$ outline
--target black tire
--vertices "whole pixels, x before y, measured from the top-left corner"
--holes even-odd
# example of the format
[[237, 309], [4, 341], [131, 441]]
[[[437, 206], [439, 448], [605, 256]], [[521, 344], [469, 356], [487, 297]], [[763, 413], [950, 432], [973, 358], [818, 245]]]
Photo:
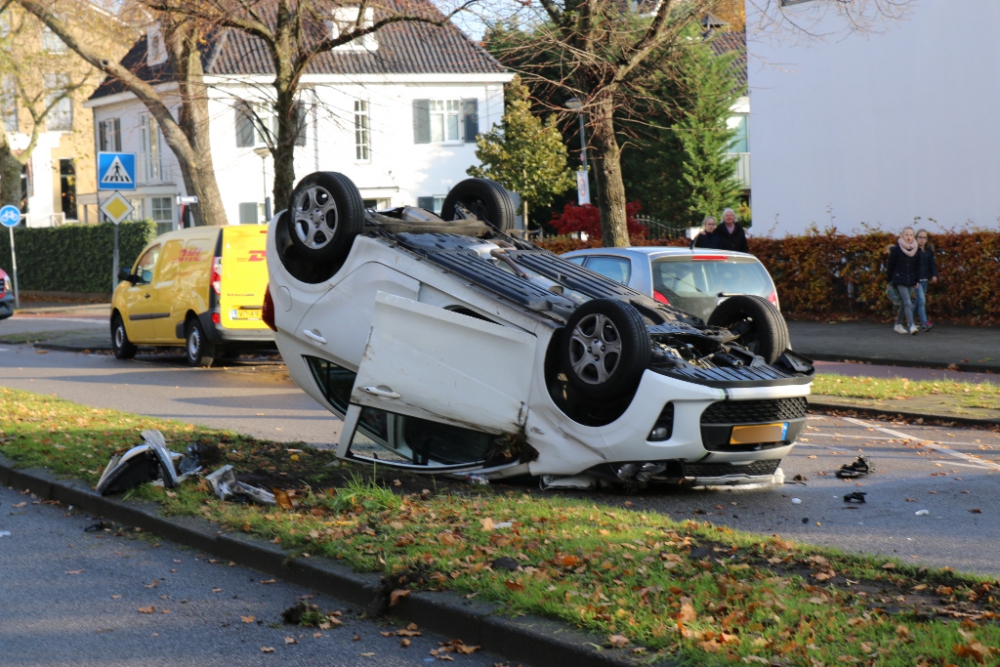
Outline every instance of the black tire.
[[288, 236], [295, 251], [294, 255], [309, 262], [339, 268], [350, 252], [355, 237], [362, 232], [364, 224], [364, 206], [359, 190], [349, 178], [337, 172], [315, 172], [303, 178], [296, 186], [292, 194], [288, 214], [282, 217], [287, 227]]
[[188, 323], [186, 329], [185, 357], [188, 365], [192, 367], [208, 367], [213, 364], [215, 356], [215, 347], [209, 341], [199, 320], [192, 318]]
[[764, 298], [752, 295], [736, 295], [726, 299], [713, 311], [708, 320], [707, 325], [726, 328], [740, 336], [736, 343], [763, 357], [767, 363], [773, 363], [789, 346], [789, 336], [786, 324], [779, 311]]
[[137, 347], [129, 340], [121, 314], [115, 313], [111, 322], [111, 334], [112, 348], [115, 358], [121, 360], [126, 360], [131, 359], [136, 355]]
[[586, 399], [604, 401], [621, 398], [634, 392], [651, 359], [651, 345], [645, 321], [638, 311], [628, 303], [612, 299], [595, 299], [585, 303], [576, 309], [567, 322], [561, 341], [561, 367], [573, 389]]
[[489, 179], [479, 178], [472, 178], [461, 181], [451, 188], [442, 206], [441, 217], [446, 221], [456, 220], [456, 206], [460, 204], [479, 219], [489, 223], [504, 233], [508, 233], [516, 227], [516, 210], [508, 192], [498, 183]]

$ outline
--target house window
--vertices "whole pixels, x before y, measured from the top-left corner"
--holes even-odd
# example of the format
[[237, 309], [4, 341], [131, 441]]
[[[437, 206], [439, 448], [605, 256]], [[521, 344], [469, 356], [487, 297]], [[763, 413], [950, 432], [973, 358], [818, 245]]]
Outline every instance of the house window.
[[[358, 18], [359, 7], [346, 6], [333, 9], [332, 20], [328, 22], [331, 38], [336, 40], [343, 34], [352, 32], [356, 29], [361, 30], [370, 29], [374, 24], [374, 8], [367, 8], [359, 25]], [[372, 51], [378, 48], [375, 33], [372, 32], [335, 47], [338, 50], [365, 50]]]
[[368, 102], [363, 100], [355, 100], [354, 105], [355, 138], [356, 148], [356, 161], [368, 161], [371, 159], [370, 150], [370, 124]]
[[120, 120], [116, 117], [102, 121], [100, 121], [98, 127], [99, 150], [103, 152], [121, 152]]
[[0, 107], [2, 107], [3, 124], [6, 131], [13, 132], [17, 132], [19, 128], [18, 119], [18, 100], [15, 81], [13, 76], [8, 76], [3, 79], [2, 93], [0, 96]]
[[438, 196], [434, 196], [418, 197], [418, 207], [423, 209], [433, 211], [436, 215], [440, 215], [446, 195], [440, 195]]
[[134, 221], [140, 221], [145, 219], [145, 215], [144, 211], [145, 205], [145, 199], [141, 197], [137, 198], [131, 198], [127, 201], [133, 206], [133, 211], [129, 214], [128, 219]]
[[66, 51], [66, 45], [49, 27], [45, 26], [43, 29], [41, 36], [41, 44], [43, 51], [51, 53], [61, 53]]
[[[241, 100], [234, 105], [235, 114], [236, 140], [237, 147], [253, 148], [258, 147], [267, 147], [273, 144], [278, 135], [278, 117], [271, 103], [252, 103]], [[295, 146], [306, 146], [306, 137], [307, 112], [305, 104], [296, 101], [295, 107], [297, 131], [295, 141]]]
[[72, 131], [73, 113], [72, 98], [66, 91], [70, 83], [69, 73], [44, 73], [43, 81], [46, 92], [45, 104], [47, 109], [51, 107], [46, 120], [46, 130], [51, 131]]
[[727, 121], [727, 125], [730, 130], [734, 130], [735, 133], [727, 150], [728, 153], [749, 153], [748, 138], [748, 122], [747, 115], [743, 114], [731, 116]]
[[152, 220], [157, 223], [157, 231], [159, 235], [173, 230], [173, 215], [172, 206], [173, 202], [171, 197], [150, 197], [151, 216]]
[[162, 163], [160, 147], [160, 130], [154, 117], [144, 114], [141, 118], [142, 128], [142, 159], [144, 166], [145, 181], [157, 181], [162, 179]]
[[65, 220], [78, 220], [78, 215], [76, 192], [76, 177], [74, 159], [71, 158], [67, 159], [59, 159], [60, 177], [61, 207]]
[[473, 143], [478, 132], [478, 101], [474, 99], [456, 100], [413, 100], [413, 119], [415, 144], [438, 143], [463, 141]]

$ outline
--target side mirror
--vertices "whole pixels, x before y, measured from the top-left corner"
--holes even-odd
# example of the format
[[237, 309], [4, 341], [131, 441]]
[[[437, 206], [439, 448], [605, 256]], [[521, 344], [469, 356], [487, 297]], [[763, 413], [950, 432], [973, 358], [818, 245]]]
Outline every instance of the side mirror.
[[118, 275], [119, 280], [124, 281], [128, 281], [134, 284], [134, 277], [127, 268], [120, 268]]

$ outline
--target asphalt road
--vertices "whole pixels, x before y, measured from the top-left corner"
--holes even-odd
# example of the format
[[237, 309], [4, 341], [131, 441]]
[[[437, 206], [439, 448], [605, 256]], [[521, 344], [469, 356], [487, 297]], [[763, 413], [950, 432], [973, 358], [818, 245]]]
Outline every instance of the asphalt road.
[[[411, 638], [411, 646], [403, 648], [399, 636], [382, 637], [382, 632], [395, 632], [399, 625], [360, 619], [355, 608], [317, 594], [309, 600], [325, 612], [342, 611], [343, 626], [326, 631], [282, 624], [281, 612], [311, 593], [306, 589], [272, 579], [266, 575], [149, 537], [120, 537], [108, 532], [83, 532], [95, 522], [91, 516], [40, 503], [37, 499], [0, 486], [0, 635], [0, 664], [10, 667], [128, 665], [132, 667], [190, 667], [363, 665], [380, 666], [416, 666], [438, 661], [428, 652], [453, 638], [430, 634]], [[478, 652], [471, 655], [454, 655], [455, 665], [487, 667], [503, 662], [495, 655]]]
[[[918, 563], [984, 573], [1000, 573], [994, 550], [1000, 539], [1000, 500], [995, 491], [1000, 465], [1000, 433], [984, 429], [946, 428], [838, 418], [814, 415], [801, 441], [782, 465], [787, 483], [781, 487], [696, 491], [658, 490], [632, 496], [604, 493], [590, 498], [639, 511], [654, 509], [676, 518], [705, 520], [767, 534], [777, 533], [806, 542], [855, 551], [897, 556]], [[40, 353], [27, 345], [5, 345], [0, 352], [0, 385], [60, 396], [81, 403], [233, 429], [261, 437], [326, 446], [338, 438], [340, 423], [303, 393], [276, 366], [189, 369], [178, 359], [118, 361], [107, 355], [56, 352]], [[861, 479], [846, 481], [834, 477], [837, 469], [862, 454], [870, 457], [877, 471]], [[866, 504], [845, 505], [842, 495], [854, 491], [866, 492]], [[795, 474], [808, 478], [803, 484], [792, 481]], [[929, 514], [915, 515], [924, 508]]]

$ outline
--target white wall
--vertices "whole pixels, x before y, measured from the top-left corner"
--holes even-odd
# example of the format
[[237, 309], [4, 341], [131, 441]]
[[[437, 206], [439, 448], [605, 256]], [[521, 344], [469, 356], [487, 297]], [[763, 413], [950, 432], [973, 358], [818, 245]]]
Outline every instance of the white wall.
[[801, 233], [814, 222], [821, 230], [832, 225], [844, 232], [861, 229], [863, 222], [892, 231], [915, 222], [930, 229], [973, 226], [996, 228], [1000, 214], [1000, 132], [996, 131], [1000, 102], [1000, 3], [995, 0], [912, 0], [903, 19], [885, 23], [869, 36], [846, 32], [844, 17], [831, 9], [829, 0], [816, 0], [784, 8], [786, 14], [815, 33], [829, 33], [825, 41], [796, 35], [789, 27], [767, 36], [760, 27], [767, 24], [753, 2], [748, 2], [749, 85], [752, 99], [754, 232], [778, 235]]
[[[500, 120], [503, 110], [502, 81], [473, 83], [420, 81], [396, 82], [320, 84], [309, 82], [313, 89], [304, 91], [302, 98], [312, 109], [308, 118], [306, 146], [296, 147], [296, 180], [314, 171], [339, 171], [352, 178], [364, 197], [388, 200], [389, 206], [416, 205], [418, 196], [445, 195], [452, 185], [467, 177], [465, 170], [475, 163], [475, 143], [415, 144], [413, 135], [412, 106], [413, 99], [478, 99], [479, 131], [484, 132]], [[266, 194], [261, 159], [252, 148], [237, 147], [234, 104], [236, 100], [265, 101], [266, 86], [255, 87], [235, 84], [218, 84], [209, 92], [213, 159], [216, 176], [230, 225], [239, 223], [239, 203], [262, 202], [270, 195], [273, 183], [273, 160], [265, 158]], [[141, 119], [145, 107], [135, 99], [94, 107], [95, 135], [100, 120], [120, 117], [123, 152], [136, 152], [139, 187], [134, 197], [186, 194], [175, 157], [163, 142], [163, 182], [143, 183]], [[371, 129], [371, 159], [365, 163], [356, 160], [354, 125], [354, 99], [368, 100]]]

